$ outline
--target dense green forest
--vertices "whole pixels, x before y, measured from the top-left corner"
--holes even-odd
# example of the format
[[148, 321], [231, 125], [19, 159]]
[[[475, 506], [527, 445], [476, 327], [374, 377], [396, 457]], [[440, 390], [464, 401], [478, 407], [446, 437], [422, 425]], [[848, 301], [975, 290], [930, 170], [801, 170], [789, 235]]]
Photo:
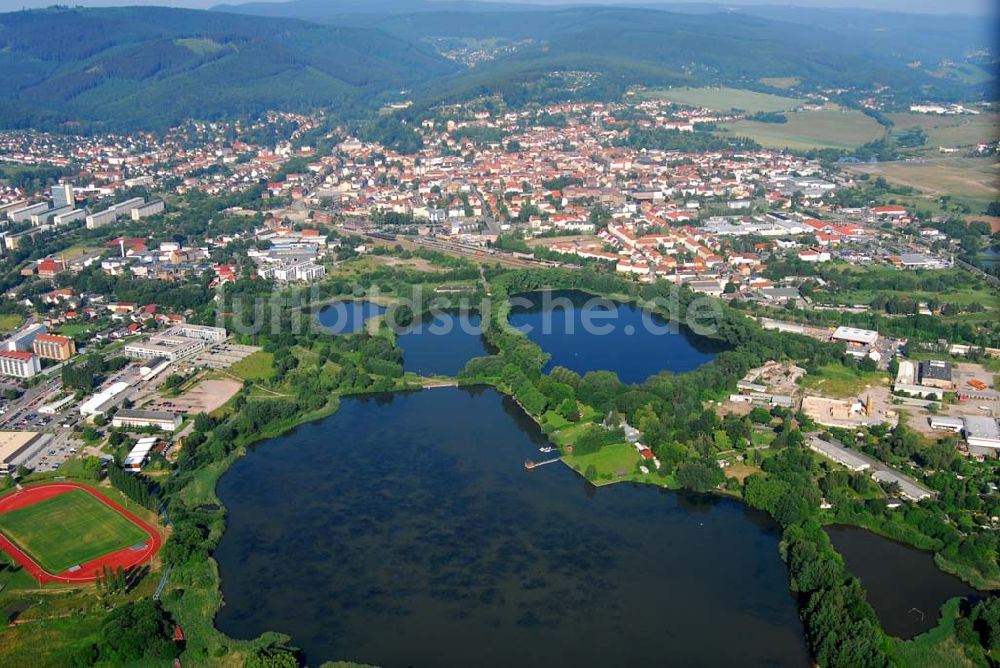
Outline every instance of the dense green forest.
[[192, 117], [205, 119], [255, 114], [274, 109], [307, 111], [320, 107], [347, 109], [366, 104], [383, 93], [455, 71], [457, 66], [421, 46], [370, 28], [322, 26], [289, 19], [267, 19], [210, 12], [148, 7], [87, 9], [56, 8], [0, 14], [0, 81], [6, 93], [0, 107], [0, 127], [38, 127], [67, 123], [102, 126], [112, 129], [168, 126]]

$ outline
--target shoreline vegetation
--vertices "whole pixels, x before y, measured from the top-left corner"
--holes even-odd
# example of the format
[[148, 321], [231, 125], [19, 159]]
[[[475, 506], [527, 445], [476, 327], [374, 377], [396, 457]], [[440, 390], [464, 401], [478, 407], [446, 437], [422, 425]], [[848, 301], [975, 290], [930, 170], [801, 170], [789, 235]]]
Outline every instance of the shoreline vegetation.
[[[718, 400], [747, 370], [770, 359], [808, 360], [814, 367], [840, 358], [842, 349], [801, 336], [771, 333], [727, 306], [715, 324], [719, 339], [733, 346], [697, 370], [681, 374], [659, 373], [640, 385], [623, 386], [612, 372], [591, 372], [582, 377], [560, 366], [543, 375], [548, 354], [509, 324], [510, 295], [545, 289], [578, 290], [617, 301], [638, 302], [664, 296], [665, 286], [645, 286], [586, 271], [569, 273], [550, 270], [499, 271], [489, 277], [492, 313], [483, 334], [494, 354], [471, 359], [455, 378], [429, 377], [435, 384], [450, 381], [460, 387], [487, 385], [515, 401], [559, 451], [561, 461], [596, 486], [626, 481], [741, 499], [748, 506], [766, 511], [781, 528], [780, 555], [789, 568], [790, 589], [797, 598], [809, 648], [815, 660], [824, 666], [891, 665], [898, 656], [932, 655], [943, 642], [951, 642], [959, 602], [950, 600], [936, 629], [906, 642], [885, 635], [858, 579], [848, 573], [822, 527], [830, 523], [850, 523], [921, 549], [934, 549], [930, 542], [919, 543], [919, 534], [893, 535], [877, 522], [821, 514], [818, 474], [833, 475], [802, 445], [801, 416], [783, 415], [774, 443], [745, 479], [726, 478], [714, 459], [712, 434], [729, 433], [752, 442], [745, 423], [719, 419], [707, 403]], [[389, 325], [379, 321], [377, 334], [367, 331], [320, 339], [315, 333], [296, 336], [281, 334], [281, 342], [258, 340], [273, 357], [269, 387], [283, 388], [279, 397], [251, 397], [256, 381], [247, 379], [242, 390], [213, 416], [199, 415], [174, 471], [159, 486], [174, 528], [160, 558], [172, 567], [161, 605], [184, 629], [188, 644], [182, 660], [208, 666], [257, 665], [256, 659], [294, 654], [293, 637], [271, 632], [252, 640], [232, 639], [215, 628], [214, 619], [223, 604], [218, 567], [211, 555], [225, 529], [225, 509], [215, 492], [217, 480], [257, 443], [284, 435], [304, 424], [328, 418], [339, 408], [340, 400], [351, 395], [420, 390], [429, 379], [403, 373], [401, 355]], [[604, 425], [627, 414], [666, 468], [665, 472], [638, 473], [635, 447], [624, 442], [619, 428]], [[603, 477], [593, 459], [604, 455], [614, 467], [616, 451], [633, 464], [623, 477]], [[937, 564], [975, 586], [989, 581], [934, 552]], [[429, 300], [406, 314], [411, 320], [430, 311]], [[679, 304], [686, 308], [696, 296], [681, 290]], [[435, 307], [455, 304], [448, 298], [434, 295]], [[402, 309], [393, 296], [383, 296], [383, 303]], [[284, 325], [290, 310], [285, 304], [280, 315]], [[365, 299], [356, 293], [340, 299]]]

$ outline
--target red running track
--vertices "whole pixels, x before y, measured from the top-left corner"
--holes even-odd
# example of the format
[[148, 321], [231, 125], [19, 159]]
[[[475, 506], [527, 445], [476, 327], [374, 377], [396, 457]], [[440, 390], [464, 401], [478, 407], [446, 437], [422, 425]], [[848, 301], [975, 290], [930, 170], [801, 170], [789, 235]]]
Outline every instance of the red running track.
[[79, 584], [93, 582], [104, 566], [126, 569], [140, 564], [152, 558], [160, 549], [162, 541], [156, 530], [147, 523], [91, 487], [70, 482], [43, 484], [25, 488], [0, 498], [0, 515], [76, 489], [84, 490], [106, 505], [119, 513], [144, 530], [150, 536], [143, 550], [134, 550], [127, 547], [82, 564], [79, 569], [56, 574], [49, 573], [0, 533], [0, 548], [11, 556], [41, 584], [56, 582]]

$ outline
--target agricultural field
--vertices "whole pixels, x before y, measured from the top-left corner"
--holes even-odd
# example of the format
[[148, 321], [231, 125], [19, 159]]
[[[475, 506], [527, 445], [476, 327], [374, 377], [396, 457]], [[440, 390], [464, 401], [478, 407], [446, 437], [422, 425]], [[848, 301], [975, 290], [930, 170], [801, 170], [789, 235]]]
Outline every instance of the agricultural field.
[[1000, 185], [1000, 167], [994, 158], [934, 157], [930, 158], [867, 164], [852, 165], [847, 168], [851, 171], [883, 177], [892, 182], [915, 188], [926, 194], [934, 196], [947, 195], [987, 202], [994, 198]]
[[884, 128], [873, 119], [855, 110], [843, 109], [834, 105], [830, 105], [820, 110], [787, 113], [787, 123], [766, 123], [744, 120], [723, 124], [720, 131], [734, 135], [749, 137], [767, 148], [786, 148], [800, 150], [820, 148], [850, 149], [880, 138], [884, 133]]
[[941, 147], [968, 147], [983, 142], [1000, 140], [1000, 113], [986, 113], [975, 115], [944, 116], [912, 113], [889, 113], [888, 117], [895, 125], [893, 129], [899, 131], [914, 127], [921, 127], [927, 135], [926, 150], [936, 152]]
[[47, 572], [55, 574], [113, 552], [147, 540], [148, 536], [142, 529], [89, 493], [80, 489], [72, 490], [37, 502], [31, 505], [0, 514], [0, 532], [24, 551]]
[[667, 100], [679, 104], [702, 107], [724, 111], [736, 109], [752, 112], [774, 112], [794, 109], [802, 104], [804, 100], [746, 90], [722, 87], [689, 88], [681, 87], [665, 89], [652, 89], [639, 93], [639, 98]]

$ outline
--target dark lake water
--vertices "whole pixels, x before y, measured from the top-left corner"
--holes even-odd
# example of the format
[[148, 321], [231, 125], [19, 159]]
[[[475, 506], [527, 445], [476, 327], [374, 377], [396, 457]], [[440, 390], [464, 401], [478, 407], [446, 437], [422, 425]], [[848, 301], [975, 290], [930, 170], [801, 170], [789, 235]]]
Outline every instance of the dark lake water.
[[345, 399], [335, 415], [256, 446], [221, 478], [217, 491], [228, 512], [228, 526], [217, 551], [225, 603], [215, 622], [222, 631], [238, 638], [251, 638], [270, 629], [290, 634], [312, 665], [333, 658], [386, 666], [549, 666], [807, 666], [809, 661], [786, 569], [779, 557], [776, 527], [767, 517], [730, 500], [685, 495], [622, 483], [596, 490], [560, 462], [528, 472], [522, 465], [545, 441], [535, 426], [514, 404], [491, 389], [449, 389]]
[[876, 612], [883, 628], [889, 634], [905, 640], [937, 626], [940, 608], [949, 598], [973, 596], [979, 592], [958, 578], [939, 570], [931, 553], [898, 543], [861, 528], [843, 525], [830, 525], [826, 529], [834, 547], [842, 556], [848, 571], [858, 577], [866, 591], [868, 600]]
[[323, 308], [317, 315], [318, 320], [325, 330], [333, 334], [346, 334], [355, 333], [361, 330], [368, 319], [385, 313], [387, 309], [369, 301], [350, 301], [346, 300], [335, 302]]
[[[439, 374], [453, 376], [472, 358], [490, 353], [481, 332], [481, 320], [479, 315], [462, 312], [438, 312], [396, 333], [396, 342], [404, 354], [403, 371], [410, 371], [423, 375]], [[387, 309], [374, 303], [366, 301], [340, 301], [323, 308], [317, 315], [320, 324], [331, 334], [355, 333], [361, 330], [368, 319], [385, 314]]]
[[481, 318], [476, 314], [448, 312], [436, 314], [420, 323], [415, 323], [397, 334], [397, 345], [404, 351], [404, 370], [424, 375], [437, 374], [455, 376], [471, 358], [489, 354], [487, 344], [481, 333]]
[[[694, 369], [713, 359], [725, 346], [719, 341], [697, 336], [684, 327], [676, 330], [658, 316], [646, 313], [636, 306], [599, 299], [581, 291], [549, 291], [523, 294], [516, 297], [509, 321], [513, 326], [526, 332], [529, 338], [551, 355], [546, 371], [557, 365], [571, 369], [581, 374], [591, 371], [608, 370], [616, 372], [621, 381], [630, 384], [640, 383], [660, 371], [686, 372]], [[588, 321], [593, 329], [605, 329], [604, 333], [588, 332]], [[527, 301], [519, 306], [518, 300]]]

